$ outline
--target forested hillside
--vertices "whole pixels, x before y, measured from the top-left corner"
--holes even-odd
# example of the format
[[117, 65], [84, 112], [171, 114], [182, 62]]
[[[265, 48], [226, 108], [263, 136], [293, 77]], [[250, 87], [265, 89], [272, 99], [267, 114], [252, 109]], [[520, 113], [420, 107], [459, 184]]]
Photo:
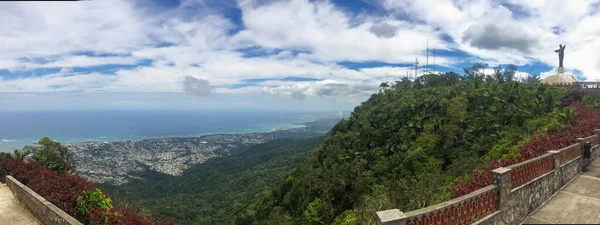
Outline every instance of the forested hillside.
[[139, 176], [144, 178], [121, 186], [99, 185], [117, 203], [128, 203], [130, 207], [141, 209], [159, 218], [165, 215], [170, 220], [187, 224], [232, 224], [236, 214], [263, 192], [268, 193], [270, 187], [296, 166], [308, 158], [316, 147], [321, 144], [324, 137], [308, 139], [279, 139], [262, 144], [237, 148], [232, 150], [231, 156], [212, 158], [201, 164], [196, 165], [186, 170], [181, 177], [173, 177], [149, 170]]
[[454, 73], [425, 75], [413, 82], [407, 79], [397, 82], [389, 88], [384, 84], [381, 92], [373, 95], [354, 110], [350, 117], [339, 122], [328, 134], [325, 140], [312, 156], [276, 185], [271, 192], [253, 202], [236, 218], [236, 224], [368, 224], [375, 222], [375, 211], [394, 207], [407, 211], [448, 200], [452, 195], [452, 186], [456, 184], [458, 177], [467, 177], [474, 169], [482, 167], [492, 160], [519, 156], [518, 146], [524, 144], [534, 135], [543, 135], [550, 131], [559, 130], [570, 123], [574, 110], [565, 106], [571, 103], [570, 89], [521, 83], [513, 81], [514, 70], [497, 70], [494, 75], [484, 76], [475, 67], [465, 70], [465, 77]]

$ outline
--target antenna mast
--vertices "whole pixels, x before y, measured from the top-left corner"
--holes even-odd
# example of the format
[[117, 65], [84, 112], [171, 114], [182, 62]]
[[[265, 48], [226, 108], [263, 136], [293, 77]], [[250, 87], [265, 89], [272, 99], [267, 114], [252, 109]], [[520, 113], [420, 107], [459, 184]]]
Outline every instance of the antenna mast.
[[418, 58], [416, 58], [415, 63], [415, 74], [414, 78], [416, 79], [418, 74], [417, 72], [418, 70], [418, 66], [419, 62], [418, 64]]
[[426, 47], [427, 45], [426, 52], [426, 63], [425, 70], [425, 74], [428, 74], [429, 70], [428, 72], [428, 63], [429, 51], [428, 44], [428, 40], [427, 38], [427, 42]]
[[434, 73], [436, 71], [435, 56], [436, 58], [435, 51], [435, 47], [433, 50], [433, 69]]

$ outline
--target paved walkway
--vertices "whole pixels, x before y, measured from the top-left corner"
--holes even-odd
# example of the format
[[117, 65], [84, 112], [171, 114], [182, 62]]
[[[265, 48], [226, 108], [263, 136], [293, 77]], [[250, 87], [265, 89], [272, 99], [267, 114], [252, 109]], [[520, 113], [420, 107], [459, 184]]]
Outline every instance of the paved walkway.
[[544, 205], [524, 221], [524, 224], [600, 224], [600, 159], [596, 159], [588, 168], [588, 170], [577, 177], [570, 183], [553, 197]]
[[28, 211], [24, 209], [14, 197], [12, 193], [8, 187], [4, 184], [0, 183], [0, 224], [13, 225], [38, 225], [40, 224]]

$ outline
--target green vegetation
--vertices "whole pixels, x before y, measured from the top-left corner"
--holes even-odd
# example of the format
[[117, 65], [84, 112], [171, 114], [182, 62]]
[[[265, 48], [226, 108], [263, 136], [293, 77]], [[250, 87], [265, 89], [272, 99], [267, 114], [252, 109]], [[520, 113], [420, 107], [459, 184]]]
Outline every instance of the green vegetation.
[[47, 137], [44, 137], [37, 142], [39, 146], [26, 146], [20, 150], [15, 150], [11, 158], [18, 159], [31, 159], [37, 162], [42, 166], [53, 171], [60, 173], [64, 171], [71, 172], [75, 172], [75, 166], [74, 162], [73, 153], [66, 147], [59, 142], [54, 141]]
[[572, 109], [564, 106], [570, 104], [572, 98], [570, 89], [539, 85], [537, 78], [531, 78], [522, 83], [513, 81], [515, 67], [496, 68], [493, 75], [483, 75], [486, 64], [477, 64], [465, 70], [465, 77], [454, 73], [430, 74], [413, 81], [406, 79], [390, 84], [381, 84], [381, 91], [357, 107], [349, 118], [339, 121], [324, 138], [301, 140], [278, 140], [259, 145], [239, 148], [230, 156], [211, 159], [185, 171], [182, 177], [173, 177], [150, 171], [139, 176], [145, 178], [120, 186], [101, 185], [115, 202], [129, 202], [131, 206], [147, 211], [156, 216], [165, 215], [170, 219], [189, 224], [375, 224], [375, 211], [394, 207], [409, 211], [448, 200], [453, 196], [452, 188], [460, 177], [468, 180], [474, 169], [485, 167], [491, 160], [519, 158], [519, 147], [530, 141], [532, 137], [563, 129], [570, 123], [574, 113]]
[[[175, 224], [164, 220], [156, 221], [151, 217], [133, 211], [125, 205], [119, 205], [113, 209], [111, 199], [107, 197], [98, 189], [93, 187], [92, 183], [86, 179], [74, 173], [73, 157], [69, 149], [58, 143], [46, 137], [37, 142], [41, 146], [27, 146], [20, 150], [15, 150], [14, 155], [6, 154], [0, 154], [0, 182], [5, 182], [5, 176], [10, 175], [62, 210], [85, 224], [134, 224], [167, 225]], [[32, 152], [33, 156], [29, 157]]]
[[103, 194], [101, 190], [96, 188], [95, 190], [91, 191], [83, 191], [81, 195], [76, 199], [77, 204], [76, 209], [78, 215], [78, 220], [85, 223], [89, 222], [89, 217], [88, 215], [90, 211], [98, 209], [104, 212], [109, 212], [113, 208], [111, 199], [107, 197]]
[[[526, 84], [513, 81], [515, 68], [497, 69], [493, 75], [485, 75], [481, 72], [487, 65], [479, 64], [465, 70], [465, 77], [455, 73], [433, 74], [422, 76], [413, 82], [407, 79], [397, 82], [389, 88], [385, 87], [355, 109], [349, 119], [342, 120], [329, 132], [326, 139], [310, 158], [285, 177], [280, 179], [270, 193], [255, 200], [236, 219], [235, 224], [371, 224], [375, 222], [375, 211], [394, 207], [409, 211], [448, 200], [452, 195], [451, 187], [456, 183], [457, 177], [467, 177], [474, 169], [483, 167], [490, 160], [515, 157], [519, 154], [518, 147], [534, 135], [543, 135], [550, 131], [561, 129], [570, 122], [573, 112], [561, 103], [571, 93], [570, 89]], [[536, 83], [538, 79], [528, 79], [532, 83]]]
[[[570, 89], [535, 84], [538, 78], [531, 78], [522, 83], [513, 81], [516, 67], [496, 68], [493, 75], [482, 74], [486, 64], [475, 64], [461, 76], [455, 73], [429, 74], [412, 81], [407, 79], [380, 85], [381, 90], [355, 109], [348, 119], [341, 120], [328, 132], [326, 137], [300, 140], [296, 139], [280, 139], [257, 145], [239, 147], [233, 150], [230, 156], [212, 158], [187, 170], [178, 178], [151, 171], [138, 175], [143, 178], [120, 186], [99, 184], [111, 198], [104, 197], [100, 191], [86, 191], [77, 200], [77, 211], [102, 210], [112, 202], [119, 205], [123, 203], [150, 213], [156, 217], [166, 215], [168, 219], [188, 224], [332, 224], [340, 225], [359, 224], [375, 224], [376, 218], [375, 211], [397, 207], [406, 212], [450, 199], [459, 177], [469, 180], [473, 170], [487, 166], [490, 161], [514, 159], [520, 157], [519, 147], [529, 143], [533, 137], [558, 131], [570, 124], [575, 113], [572, 108], [564, 107], [576, 99]], [[61, 148], [47, 141], [40, 141], [41, 147], [33, 152], [33, 156], [51, 168], [60, 163], [53, 163], [57, 154], [63, 159]], [[600, 99], [592, 96], [583, 99], [584, 104], [594, 106]], [[24, 158], [28, 150], [11, 157]]]
[[169, 220], [173, 220], [187, 224], [232, 224], [235, 214], [239, 213], [258, 196], [265, 195], [272, 191], [268, 189], [279, 180], [285, 178], [283, 174], [288, 172], [308, 158], [316, 147], [321, 144], [324, 137], [308, 139], [279, 139], [262, 144], [237, 148], [232, 151], [230, 156], [224, 157], [212, 158], [185, 171], [181, 177], [173, 177], [151, 171], [139, 175], [145, 179], [118, 186], [99, 184], [115, 202], [128, 202], [131, 207], [138, 208], [151, 213], [157, 217], [166, 215]]
[[0, 152], [0, 169], [3, 168], [3, 163], [4, 159], [11, 159], [13, 158], [11, 154], [10, 153]]
[[582, 102], [586, 107], [591, 108], [600, 108], [600, 93], [592, 92], [590, 92], [585, 94], [582, 100]]

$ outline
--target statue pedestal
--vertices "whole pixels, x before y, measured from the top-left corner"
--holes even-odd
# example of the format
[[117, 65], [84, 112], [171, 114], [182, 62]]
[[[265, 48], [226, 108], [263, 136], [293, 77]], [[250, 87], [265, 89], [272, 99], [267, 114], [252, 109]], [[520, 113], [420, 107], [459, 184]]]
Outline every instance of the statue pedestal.
[[559, 74], [563, 74], [564, 72], [564, 67], [558, 67], [558, 72]]

